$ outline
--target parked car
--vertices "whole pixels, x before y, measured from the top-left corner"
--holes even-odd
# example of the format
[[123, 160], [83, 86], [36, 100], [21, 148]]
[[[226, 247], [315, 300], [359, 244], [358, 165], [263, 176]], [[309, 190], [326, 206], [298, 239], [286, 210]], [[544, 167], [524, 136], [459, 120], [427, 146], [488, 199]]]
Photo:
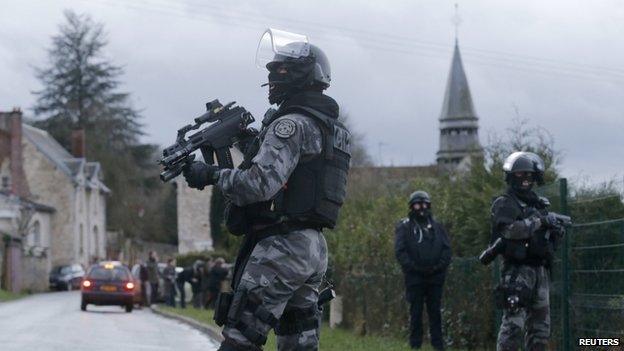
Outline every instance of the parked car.
[[91, 266], [81, 284], [81, 290], [82, 294], [81, 303], [81, 310], [86, 311], [87, 305], [91, 304], [98, 305], [114, 305], [125, 306], [126, 313], [132, 312], [134, 304], [134, 298], [136, 285], [140, 285], [140, 282], [135, 281], [129, 269], [125, 266], [118, 262], [105, 261]]
[[143, 301], [143, 295], [140, 276], [140, 268], [141, 268], [139, 264], [135, 264], [131, 269], [131, 273], [135, 282], [134, 296], [133, 300], [134, 304], [140, 306], [144, 306], [146, 303], [146, 301]]
[[73, 264], [69, 265], [62, 265], [54, 267], [51, 271], [49, 275], [49, 288], [52, 290], [71, 290], [80, 288], [80, 284], [83, 278], [85, 272], [81, 265], [77, 264]]

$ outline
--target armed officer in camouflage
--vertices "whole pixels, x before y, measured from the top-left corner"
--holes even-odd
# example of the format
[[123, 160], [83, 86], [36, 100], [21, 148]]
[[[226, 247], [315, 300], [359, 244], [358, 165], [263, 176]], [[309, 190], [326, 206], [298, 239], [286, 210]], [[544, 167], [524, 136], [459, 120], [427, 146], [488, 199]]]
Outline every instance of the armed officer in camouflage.
[[[237, 169], [221, 169], [198, 162], [193, 163], [184, 174], [189, 186], [197, 188], [212, 184], [219, 188], [230, 202], [226, 210], [226, 222], [231, 232], [246, 235], [236, 263], [233, 282], [233, 293], [219, 296], [216, 321], [225, 324], [223, 333], [225, 339], [219, 350], [261, 350], [271, 329], [275, 330], [278, 342], [278, 350], [318, 350], [320, 310], [317, 304], [319, 292], [327, 266], [327, 246], [321, 229], [334, 227], [345, 196], [350, 157], [350, 133], [337, 119], [339, 106], [334, 100], [322, 92], [330, 86], [330, 66], [325, 54], [317, 47], [308, 43], [307, 37], [292, 33], [270, 29], [262, 37], [257, 56], [258, 62], [267, 57], [269, 62], [262, 65], [268, 69], [269, 102], [280, 106], [275, 113], [265, 115], [262, 129], [256, 138], [245, 147], [243, 164]], [[268, 47], [269, 57], [263, 50]]]
[[549, 269], [559, 235], [557, 221], [547, 210], [549, 203], [547, 199], [536, 195], [531, 188], [536, 184], [543, 185], [544, 163], [538, 155], [528, 152], [514, 152], [506, 159], [503, 168], [508, 186], [507, 191], [493, 201], [491, 212], [492, 220], [492, 229], [491, 246], [479, 258], [485, 263], [491, 261], [498, 254], [502, 254], [504, 260], [501, 281], [496, 290], [497, 306], [504, 309], [497, 345], [497, 351], [513, 351], [521, 349], [523, 343], [525, 350], [532, 351], [547, 350], [550, 333], [549, 290]]

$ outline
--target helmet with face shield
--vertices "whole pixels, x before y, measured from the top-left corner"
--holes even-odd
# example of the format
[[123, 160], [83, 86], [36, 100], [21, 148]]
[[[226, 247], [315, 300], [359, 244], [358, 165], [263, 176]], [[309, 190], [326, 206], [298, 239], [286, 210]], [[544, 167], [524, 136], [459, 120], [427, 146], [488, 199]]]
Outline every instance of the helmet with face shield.
[[307, 36], [290, 32], [270, 28], [265, 31], [260, 40], [256, 55], [256, 65], [261, 68], [269, 69], [268, 83], [264, 84], [269, 86], [269, 100], [271, 104], [279, 104], [292, 95], [303, 90], [314, 90], [321, 91], [329, 87], [331, 80], [331, 70], [329, 62], [325, 54], [317, 47], [309, 43]]
[[[505, 159], [503, 166], [503, 170], [505, 173], [505, 181], [512, 186], [519, 188], [523, 188], [522, 183], [525, 181], [534, 182], [541, 186], [544, 182], [544, 172], [545, 168], [543, 160], [535, 153], [521, 151], [523, 152], [514, 152]], [[528, 177], [533, 179], [523, 179]], [[527, 174], [527, 177], [522, 176]]]

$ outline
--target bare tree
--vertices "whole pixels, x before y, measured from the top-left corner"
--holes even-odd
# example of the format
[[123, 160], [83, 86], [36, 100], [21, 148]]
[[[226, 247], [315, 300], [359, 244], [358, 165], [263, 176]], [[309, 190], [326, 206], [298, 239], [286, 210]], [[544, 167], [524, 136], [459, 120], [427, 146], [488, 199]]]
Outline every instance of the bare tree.
[[351, 141], [351, 167], [368, 167], [374, 164], [371, 157], [366, 148], [365, 143], [365, 137], [363, 133], [357, 132], [352, 124], [348, 114], [346, 113], [341, 113], [339, 120], [346, 125], [350, 132], [352, 136]]

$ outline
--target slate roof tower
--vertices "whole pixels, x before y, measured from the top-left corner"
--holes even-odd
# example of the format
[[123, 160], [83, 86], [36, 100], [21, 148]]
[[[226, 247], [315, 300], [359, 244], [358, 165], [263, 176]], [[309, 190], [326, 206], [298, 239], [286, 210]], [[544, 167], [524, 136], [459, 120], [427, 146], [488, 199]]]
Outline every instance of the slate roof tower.
[[478, 132], [478, 118], [475, 112], [468, 83], [462, 62], [457, 40], [456, 39], [451, 67], [447, 83], [442, 110], [439, 120], [440, 136], [439, 149], [436, 156], [437, 165], [444, 171], [461, 170], [467, 168], [472, 157], [484, 155], [479, 141]]

